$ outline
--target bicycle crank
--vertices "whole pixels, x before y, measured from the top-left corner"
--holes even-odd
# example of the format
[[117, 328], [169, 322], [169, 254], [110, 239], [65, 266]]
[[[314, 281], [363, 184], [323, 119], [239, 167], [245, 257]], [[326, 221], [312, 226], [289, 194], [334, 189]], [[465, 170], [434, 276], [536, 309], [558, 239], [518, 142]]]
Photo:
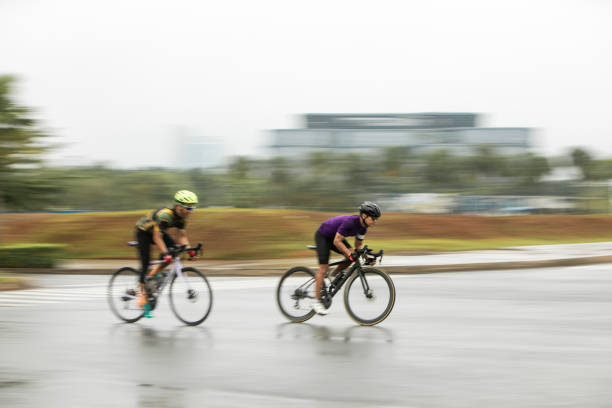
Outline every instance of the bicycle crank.
[[328, 310], [331, 305], [332, 301], [331, 295], [330, 297], [326, 290], [322, 290], [320, 299], [321, 303], [325, 306], [326, 310], [327, 308]]

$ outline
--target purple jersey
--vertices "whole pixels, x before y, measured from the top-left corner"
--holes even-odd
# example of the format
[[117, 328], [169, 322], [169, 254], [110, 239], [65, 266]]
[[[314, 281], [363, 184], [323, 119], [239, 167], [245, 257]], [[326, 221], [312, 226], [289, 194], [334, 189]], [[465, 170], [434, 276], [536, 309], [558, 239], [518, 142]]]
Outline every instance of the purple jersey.
[[367, 231], [367, 228], [361, 225], [360, 219], [360, 215], [344, 215], [331, 218], [323, 222], [318, 230], [322, 235], [330, 239], [333, 239], [337, 233], [345, 237], [350, 236], [355, 236], [358, 240], [363, 240]]

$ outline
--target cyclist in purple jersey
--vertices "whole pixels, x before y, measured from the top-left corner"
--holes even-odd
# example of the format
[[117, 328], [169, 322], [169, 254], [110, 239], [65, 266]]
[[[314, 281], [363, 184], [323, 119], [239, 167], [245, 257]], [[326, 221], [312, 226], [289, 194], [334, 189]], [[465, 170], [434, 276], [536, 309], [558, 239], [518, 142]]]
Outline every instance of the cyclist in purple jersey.
[[367, 231], [367, 227], [363, 226], [358, 215], [344, 215], [331, 218], [322, 223], [318, 230], [324, 237], [329, 238], [333, 240], [337, 232], [344, 237], [351, 236], [355, 236], [358, 240], [363, 240]]
[[355, 236], [355, 249], [361, 248], [368, 228], [374, 226], [382, 213], [378, 205], [372, 202], [366, 201], [359, 206], [359, 215], [346, 215], [334, 217], [323, 222], [315, 233], [315, 241], [317, 248], [317, 252], [319, 269], [315, 277], [315, 301], [313, 304], [313, 308], [317, 313], [322, 315], [327, 314], [327, 310], [324, 305], [320, 302], [320, 294], [324, 280], [329, 268], [329, 262], [330, 250], [345, 256], [347, 260], [335, 268], [334, 273], [345, 268], [356, 259], [357, 255], [353, 252], [351, 247], [345, 237]]

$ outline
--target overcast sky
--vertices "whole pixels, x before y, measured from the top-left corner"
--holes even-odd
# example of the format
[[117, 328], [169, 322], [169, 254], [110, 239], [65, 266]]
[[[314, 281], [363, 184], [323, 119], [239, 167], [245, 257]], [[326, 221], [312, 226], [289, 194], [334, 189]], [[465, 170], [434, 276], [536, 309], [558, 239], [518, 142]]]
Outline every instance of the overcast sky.
[[20, 78], [19, 103], [37, 108], [37, 115], [64, 146], [53, 153], [53, 160], [74, 164], [104, 162], [123, 167], [173, 164], [176, 160], [172, 144], [179, 127], [212, 140], [223, 139], [233, 145], [226, 150], [231, 154], [256, 154], [268, 141], [266, 129], [300, 127], [296, 116], [303, 113], [476, 112], [485, 114], [480, 125], [495, 127], [512, 126], [536, 128], [535, 141], [539, 152], [550, 156], [580, 144], [600, 155], [612, 155], [612, 0], [521, 0], [321, 1], [259, 0], [255, 1], [157, 0], [0, 0], [0, 74], [14, 74]]

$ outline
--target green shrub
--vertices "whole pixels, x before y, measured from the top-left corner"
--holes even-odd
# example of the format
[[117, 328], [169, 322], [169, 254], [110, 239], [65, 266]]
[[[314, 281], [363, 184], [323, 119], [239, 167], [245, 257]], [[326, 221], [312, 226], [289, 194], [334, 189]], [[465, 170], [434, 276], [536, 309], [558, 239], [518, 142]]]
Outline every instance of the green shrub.
[[19, 268], [51, 268], [55, 266], [56, 262], [64, 256], [65, 245], [55, 244], [16, 244], [14, 245], [4, 245], [0, 246], [0, 267]]

